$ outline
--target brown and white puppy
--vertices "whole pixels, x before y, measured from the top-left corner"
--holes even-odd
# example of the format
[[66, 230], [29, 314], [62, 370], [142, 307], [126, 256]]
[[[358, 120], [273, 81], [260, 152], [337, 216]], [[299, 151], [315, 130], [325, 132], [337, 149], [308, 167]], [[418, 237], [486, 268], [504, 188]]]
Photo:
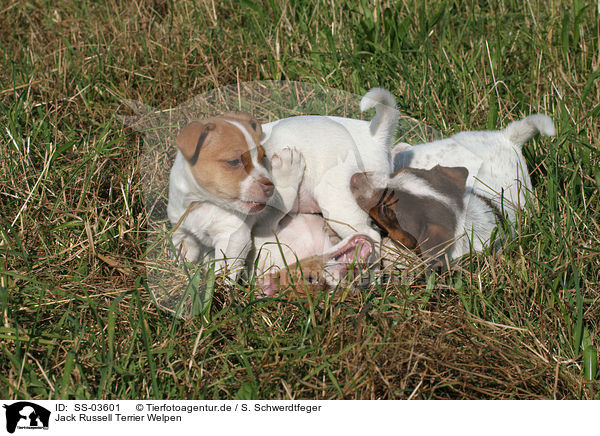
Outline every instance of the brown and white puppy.
[[240, 113], [191, 122], [180, 132], [175, 141], [178, 151], [170, 175], [168, 217], [173, 225], [177, 226], [172, 238], [177, 253], [190, 261], [195, 261], [202, 255], [214, 256], [219, 270], [228, 264], [230, 276], [237, 277], [237, 270], [242, 267], [251, 245], [251, 230], [256, 214], [264, 209], [273, 196], [275, 188], [263, 161], [264, 151], [260, 143], [262, 132], [260, 123], [248, 114]]
[[446, 255], [451, 260], [466, 254], [472, 249], [479, 252], [489, 240], [496, 225], [497, 211], [489, 200], [479, 196], [465, 186], [469, 171], [463, 167], [443, 167], [438, 165], [429, 170], [410, 168], [403, 169], [390, 176], [372, 173], [355, 173], [351, 179], [351, 190], [357, 202], [388, 235], [392, 239], [407, 248], [418, 251], [428, 260], [439, 261]]
[[510, 222], [515, 224], [518, 211], [527, 205], [527, 200], [533, 193], [529, 172], [522, 151], [523, 145], [538, 133], [552, 137], [556, 132], [551, 118], [543, 114], [535, 114], [511, 123], [503, 130], [483, 131], [464, 131], [447, 138], [427, 143], [411, 146], [404, 143], [397, 145], [392, 152], [393, 171], [408, 167], [415, 168], [430, 169], [437, 165], [466, 167], [469, 173], [466, 185], [476, 193], [491, 201], [506, 214]]

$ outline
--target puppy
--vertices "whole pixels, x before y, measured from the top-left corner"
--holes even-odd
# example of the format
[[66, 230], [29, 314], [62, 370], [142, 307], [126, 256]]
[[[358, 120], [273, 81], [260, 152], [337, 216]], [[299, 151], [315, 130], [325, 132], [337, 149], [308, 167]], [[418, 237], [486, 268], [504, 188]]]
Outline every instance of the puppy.
[[305, 164], [302, 154], [294, 148], [286, 147], [273, 157], [272, 164], [273, 181], [281, 197], [282, 208], [273, 208], [269, 206], [254, 229], [253, 238], [256, 249], [253, 265], [257, 278], [256, 287], [265, 295], [273, 295], [280, 289], [285, 289], [292, 283], [296, 294], [303, 294], [305, 290], [312, 291], [333, 289], [350, 273], [360, 266], [365, 266], [374, 252], [374, 244], [368, 236], [359, 234], [350, 235], [342, 240], [328, 227], [324, 218], [320, 214], [300, 213], [286, 213], [296, 200], [299, 185], [305, 172]]
[[[466, 254], [470, 249], [481, 251], [490, 238], [497, 222], [506, 213], [511, 222], [515, 223], [517, 210], [525, 205], [526, 195], [532, 191], [531, 183], [521, 149], [523, 144], [538, 132], [550, 136], [556, 133], [550, 117], [538, 114], [512, 123], [503, 131], [463, 132], [446, 139], [412, 147], [402, 144], [396, 147], [393, 158], [395, 167], [398, 171], [392, 175], [360, 173], [351, 178], [351, 189], [359, 205], [396, 241], [407, 247], [427, 253], [427, 257], [439, 260], [441, 256], [448, 255], [451, 260]], [[441, 167], [437, 162], [462, 165], [462, 167]]]
[[231, 278], [236, 278], [251, 246], [251, 229], [258, 213], [264, 209], [276, 190], [264, 165], [264, 150], [260, 143], [262, 136], [261, 124], [249, 115], [241, 113], [228, 115], [190, 123], [180, 132], [175, 141], [178, 151], [170, 174], [169, 197], [167, 210], [170, 221], [176, 228], [172, 236], [173, 243], [178, 254], [192, 262], [204, 255], [217, 259], [217, 269], [229, 268]]
[[260, 266], [256, 286], [264, 295], [274, 295], [280, 290], [286, 290], [291, 284], [295, 295], [302, 295], [306, 292], [333, 290], [343, 281], [351, 278], [370, 265], [374, 251], [374, 242], [365, 234], [355, 234], [340, 240], [328, 230], [323, 217], [317, 214], [288, 215], [279, 229], [277, 236], [270, 239], [263, 239], [257, 262]]
[[371, 122], [347, 118], [324, 116], [302, 116], [287, 118], [263, 125], [264, 138], [262, 145], [268, 158], [290, 145], [303, 154], [305, 161], [305, 169], [292, 213], [322, 213], [334, 232], [341, 237], [345, 238], [357, 233], [363, 233], [378, 243], [380, 237], [377, 231], [370, 227], [368, 215], [357, 205], [349, 188], [350, 177], [357, 171], [375, 171], [389, 173], [391, 169], [389, 149], [398, 118], [395, 101], [392, 95], [384, 89], [374, 88], [367, 93], [361, 101], [361, 111], [375, 107], [376, 113]]
[[516, 222], [516, 212], [526, 205], [527, 196], [533, 191], [522, 149], [523, 144], [539, 133], [548, 136], [555, 136], [555, 130], [552, 120], [547, 115], [535, 114], [511, 123], [504, 130], [494, 131], [476, 131], [462, 132], [448, 138], [411, 147], [407, 144], [400, 144], [392, 151], [394, 172], [406, 167], [430, 169], [437, 165], [452, 167], [459, 166], [466, 167], [469, 173], [466, 185], [476, 193], [492, 201], [496, 206], [505, 212], [512, 223]]
[[371, 173], [356, 173], [351, 180], [351, 189], [357, 202], [386, 233], [393, 240], [419, 253], [428, 261], [438, 265], [447, 254], [450, 261], [469, 252], [471, 248], [475, 251], [481, 251], [489, 240], [496, 225], [500, 211], [488, 200], [474, 193], [472, 189], [466, 189], [467, 169], [463, 167], [448, 167], [436, 166], [430, 170], [407, 168], [401, 170], [390, 176]]

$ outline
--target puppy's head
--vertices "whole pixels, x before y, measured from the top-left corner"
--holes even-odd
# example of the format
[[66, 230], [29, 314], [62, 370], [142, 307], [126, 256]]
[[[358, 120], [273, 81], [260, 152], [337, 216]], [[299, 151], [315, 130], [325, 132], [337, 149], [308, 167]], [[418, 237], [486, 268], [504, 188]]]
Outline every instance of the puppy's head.
[[390, 176], [372, 173], [357, 173], [352, 176], [350, 184], [351, 190], [359, 206], [395, 241], [410, 249], [417, 250], [429, 259], [437, 259], [452, 246], [457, 227], [457, 217], [463, 210], [463, 198], [468, 171], [463, 167], [447, 167], [437, 166], [429, 170], [405, 168]]
[[247, 114], [231, 114], [202, 121], [193, 121], [180, 132], [176, 139], [176, 145], [186, 159], [193, 177], [199, 186], [211, 194], [223, 200], [234, 209], [243, 213], [257, 213], [265, 208], [267, 202], [274, 192], [274, 186], [263, 163], [264, 150], [260, 144], [262, 129], [259, 122]]
[[306, 292], [315, 293], [319, 291], [332, 290], [344, 279], [348, 279], [350, 275], [358, 274], [361, 270], [368, 266], [371, 256], [374, 252], [374, 243], [367, 235], [357, 234], [346, 238], [327, 252], [302, 259], [297, 262], [277, 271], [266, 274], [258, 280], [257, 287], [266, 295], [274, 295], [280, 290], [286, 290], [291, 286], [293, 296], [304, 296]]

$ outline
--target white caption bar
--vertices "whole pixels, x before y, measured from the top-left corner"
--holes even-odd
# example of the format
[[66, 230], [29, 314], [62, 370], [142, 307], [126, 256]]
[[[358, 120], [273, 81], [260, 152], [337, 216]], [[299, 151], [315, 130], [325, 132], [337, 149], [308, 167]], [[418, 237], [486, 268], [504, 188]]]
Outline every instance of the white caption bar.
[[5, 410], [0, 423], [8, 433], [21, 436], [74, 435], [81, 436], [134, 434], [155, 435], [176, 434], [193, 431], [195, 435], [217, 431], [221, 434], [250, 434], [271, 435], [318, 434], [375, 434], [392, 431], [396, 434], [447, 434], [478, 435], [535, 434], [566, 434], [574, 428], [573, 416], [592, 416], [593, 411], [600, 410], [600, 402], [554, 401], [322, 401], [160, 401], [150, 400], [128, 401], [22, 401], [0, 400]]

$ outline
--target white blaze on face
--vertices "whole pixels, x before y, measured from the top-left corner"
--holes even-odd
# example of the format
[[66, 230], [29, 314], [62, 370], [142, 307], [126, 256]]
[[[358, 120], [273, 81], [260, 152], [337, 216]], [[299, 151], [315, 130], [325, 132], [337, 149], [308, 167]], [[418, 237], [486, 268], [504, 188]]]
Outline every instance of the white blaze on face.
[[356, 186], [357, 188], [357, 195], [362, 198], [373, 198], [376, 191], [381, 190], [386, 188], [390, 182], [390, 178], [386, 173], [372, 172], [365, 172], [363, 182]]
[[366, 173], [369, 184], [369, 188], [372, 190], [383, 189], [387, 187], [390, 183], [390, 179], [388, 175], [384, 173], [379, 173], [369, 172], [371, 173]]
[[251, 135], [248, 131], [245, 126], [238, 122], [230, 120], [224, 120], [228, 123], [238, 128], [243, 135], [248, 145], [252, 166], [252, 167], [247, 176], [241, 184], [241, 198], [248, 198], [253, 184], [258, 182], [261, 179], [270, 179], [268, 172], [261, 162], [258, 159], [258, 146]]

